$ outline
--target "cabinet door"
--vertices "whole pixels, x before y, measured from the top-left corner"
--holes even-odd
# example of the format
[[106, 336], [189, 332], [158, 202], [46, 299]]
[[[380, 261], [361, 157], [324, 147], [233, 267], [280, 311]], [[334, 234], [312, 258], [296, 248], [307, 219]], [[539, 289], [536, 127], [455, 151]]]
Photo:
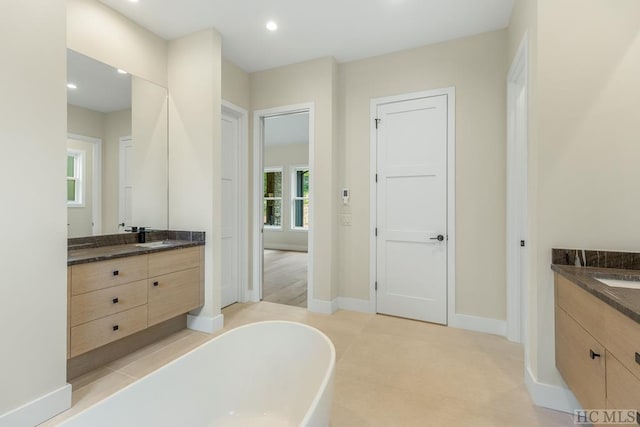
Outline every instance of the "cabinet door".
[[615, 357], [608, 353], [607, 358], [607, 409], [635, 409], [637, 413], [640, 409], [640, 380], [637, 378], [618, 361]]
[[149, 326], [159, 323], [189, 311], [200, 306], [200, 292], [199, 288], [200, 274], [199, 268], [192, 268], [187, 270], [156, 277], [149, 279], [148, 304], [148, 320]]
[[556, 366], [584, 409], [605, 409], [605, 349], [586, 331], [562, 309], [556, 306], [555, 316]]

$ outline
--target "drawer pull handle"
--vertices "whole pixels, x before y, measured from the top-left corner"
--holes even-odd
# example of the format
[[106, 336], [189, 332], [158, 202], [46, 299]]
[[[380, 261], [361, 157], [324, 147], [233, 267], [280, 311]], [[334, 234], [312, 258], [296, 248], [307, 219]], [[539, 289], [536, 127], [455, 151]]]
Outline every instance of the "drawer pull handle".
[[601, 357], [601, 355], [597, 353], [596, 353], [592, 350], [590, 348], [590, 358], [593, 359]]
[[635, 354], [635, 359], [636, 363], [640, 364], [640, 355], [637, 351]]
[[159, 286], [159, 282], [158, 281], [154, 281], [153, 284], [154, 287], [158, 287]]
[[118, 331], [119, 329], [119, 325], [115, 325], [112, 327], [113, 331]]
[[119, 298], [115, 297], [117, 298], [113, 298], [112, 301], [113, 304], [117, 304], [119, 302]]
[[639, 426], [640, 424], [640, 412], [636, 412], [636, 422]]
[[118, 276], [119, 274], [119, 270], [115, 270], [112, 272], [113, 276]]

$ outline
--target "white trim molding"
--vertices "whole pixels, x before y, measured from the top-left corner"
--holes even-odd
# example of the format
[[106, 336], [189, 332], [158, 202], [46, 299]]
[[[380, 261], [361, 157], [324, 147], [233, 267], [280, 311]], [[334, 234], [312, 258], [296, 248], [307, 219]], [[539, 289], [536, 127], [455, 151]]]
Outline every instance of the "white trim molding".
[[[526, 341], [526, 306], [528, 263], [529, 242], [527, 230], [527, 185], [528, 112], [528, 34], [525, 33], [509, 70], [507, 81], [507, 167], [506, 216], [507, 227], [506, 232], [506, 268], [507, 290], [507, 339], [516, 342]], [[527, 246], [521, 247], [521, 240]]]
[[575, 410], [583, 409], [573, 394], [569, 389], [559, 386], [539, 382], [535, 377], [529, 367], [525, 367], [525, 385], [534, 403], [539, 406], [554, 410], [573, 414]]
[[394, 96], [372, 99], [370, 105], [370, 252], [370, 287], [369, 292], [375, 313], [377, 299], [375, 285], [377, 278], [377, 254], [375, 230], [377, 226], [377, 196], [376, 185], [377, 163], [377, 130], [374, 122], [377, 117], [377, 107], [384, 104], [424, 98], [443, 95], [447, 95], [447, 323], [450, 324], [455, 313], [455, 258], [456, 254], [455, 247], [456, 243], [455, 220], [455, 197], [456, 193], [455, 176], [455, 110], [455, 86], [437, 89], [411, 93]]
[[219, 314], [215, 317], [195, 315], [187, 314], [187, 328], [193, 330], [211, 334], [218, 331], [222, 329], [224, 325], [224, 314]]
[[238, 235], [238, 298], [240, 302], [254, 301], [251, 297], [248, 287], [249, 283], [248, 277], [249, 265], [248, 267], [249, 249], [248, 229], [250, 215], [248, 211], [249, 178], [248, 169], [248, 111], [228, 101], [222, 100], [221, 113], [233, 116], [239, 119], [239, 132], [238, 169], [237, 173], [238, 179], [238, 210], [239, 214]]
[[449, 316], [449, 322], [448, 326], [456, 328], [503, 336], [506, 334], [506, 321], [502, 320], [469, 315], [455, 313], [453, 316]]
[[337, 298], [330, 301], [318, 300], [319, 299], [308, 298], [308, 310], [315, 313], [327, 314], [331, 314], [335, 313], [338, 309], [338, 300]]
[[72, 387], [69, 383], [55, 390], [0, 416], [0, 427], [29, 427], [40, 424], [53, 417], [70, 408], [72, 401]]
[[[334, 313], [333, 303], [314, 299], [314, 285], [313, 281], [314, 263], [314, 218], [315, 166], [314, 158], [315, 146], [315, 103], [311, 102], [254, 111], [253, 116], [253, 218], [253, 249], [252, 254], [253, 264], [252, 273], [253, 281], [251, 290], [247, 289], [247, 295], [251, 295], [251, 301], [260, 301], [262, 294], [263, 257], [263, 214], [262, 209], [264, 152], [263, 142], [264, 132], [264, 118], [281, 115], [308, 112], [309, 118], [309, 157], [310, 187], [309, 196], [311, 207], [309, 214], [308, 245], [307, 286], [307, 304], [310, 311]], [[329, 303], [329, 308], [325, 305]]]
[[375, 302], [374, 300], [367, 300], [345, 297], [337, 297], [338, 305], [339, 310], [347, 310], [356, 312], [369, 313], [375, 313], [376, 309]]

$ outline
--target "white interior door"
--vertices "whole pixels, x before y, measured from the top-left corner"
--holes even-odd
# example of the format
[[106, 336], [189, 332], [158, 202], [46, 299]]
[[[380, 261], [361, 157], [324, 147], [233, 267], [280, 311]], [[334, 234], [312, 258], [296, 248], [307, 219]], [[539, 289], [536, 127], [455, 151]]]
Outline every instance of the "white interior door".
[[443, 324], [447, 322], [447, 94], [423, 98], [378, 105], [377, 160], [378, 185], [377, 190], [377, 312], [386, 314]]
[[223, 113], [222, 118], [222, 228], [222, 263], [221, 306], [225, 307], [238, 301], [239, 292], [238, 288], [239, 242], [239, 202], [238, 198], [239, 190], [238, 185], [240, 130], [240, 119]]
[[124, 137], [120, 139], [119, 159], [119, 221], [120, 227], [128, 227], [132, 226], [132, 214], [133, 186], [132, 182], [133, 164], [133, 140], [129, 137]]

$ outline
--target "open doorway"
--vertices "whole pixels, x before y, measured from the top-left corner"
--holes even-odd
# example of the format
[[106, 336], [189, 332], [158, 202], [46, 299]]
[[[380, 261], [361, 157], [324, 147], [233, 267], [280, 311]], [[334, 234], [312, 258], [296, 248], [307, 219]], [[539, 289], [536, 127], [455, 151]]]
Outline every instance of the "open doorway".
[[263, 112], [258, 118], [261, 129], [261, 141], [257, 148], [260, 152], [256, 159], [256, 167], [260, 182], [256, 184], [257, 196], [256, 213], [259, 217], [260, 236], [257, 249], [259, 269], [256, 269], [261, 300], [270, 302], [302, 307], [306, 308], [309, 297], [311, 263], [312, 193], [312, 164], [310, 156], [312, 145], [311, 119], [312, 115], [309, 108], [287, 110], [283, 109], [269, 113]]

